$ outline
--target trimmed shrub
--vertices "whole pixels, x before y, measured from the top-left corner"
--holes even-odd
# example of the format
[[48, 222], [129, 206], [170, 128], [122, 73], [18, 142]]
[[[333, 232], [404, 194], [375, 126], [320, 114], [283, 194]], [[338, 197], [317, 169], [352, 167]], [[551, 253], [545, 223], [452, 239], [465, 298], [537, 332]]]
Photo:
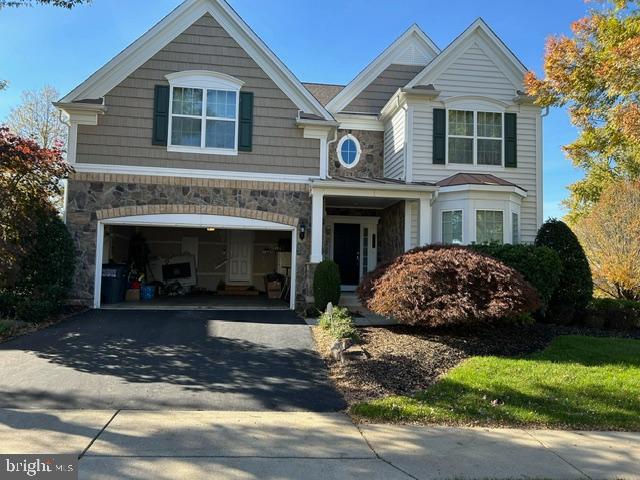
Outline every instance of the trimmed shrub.
[[14, 287], [6, 289], [0, 293], [0, 314], [29, 322], [40, 322], [60, 309], [64, 303], [72, 286], [76, 254], [73, 241], [66, 227], [62, 221], [55, 213], [43, 212], [38, 216], [37, 229], [32, 236], [30, 246], [26, 254], [22, 259], [18, 271], [18, 277]]
[[587, 308], [587, 312], [585, 318], [585, 322], [588, 326], [620, 330], [640, 328], [640, 302], [630, 300], [607, 298], [594, 298]]
[[544, 311], [559, 283], [562, 269], [562, 263], [558, 254], [549, 247], [529, 245], [513, 245], [509, 244], [497, 245], [474, 245], [472, 248], [497, 259], [520, 272], [524, 277], [538, 292], [542, 305], [541, 311]]
[[536, 236], [535, 245], [548, 247], [556, 251], [562, 261], [562, 269], [558, 285], [549, 302], [546, 317], [555, 323], [568, 324], [572, 323], [578, 314], [583, 314], [593, 295], [593, 284], [591, 272], [587, 258], [576, 236], [564, 222], [554, 219], [550, 219], [542, 225]]
[[358, 291], [360, 299], [369, 309], [381, 315], [394, 318], [402, 324], [435, 326], [490, 322], [505, 319], [521, 319], [522, 315], [536, 310], [540, 305], [539, 295], [518, 271], [493, 258], [466, 247], [437, 245], [418, 248], [401, 255], [389, 264], [375, 270], [364, 281]]
[[316, 309], [320, 312], [324, 312], [329, 302], [336, 306], [340, 299], [340, 278], [339, 267], [335, 262], [328, 260], [324, 260], [317, 265], [314, 275], [313, 284], [314, 301]]
[[346, 339], [358, 340], [358, 336], [357, 331], [353, 323], [352, 318], [348, 310], [342, 307], [334, 307], [332, 313], [324, 312], [319, 319], [319, 326], [330, 334], [330, 335], [337, 340]]

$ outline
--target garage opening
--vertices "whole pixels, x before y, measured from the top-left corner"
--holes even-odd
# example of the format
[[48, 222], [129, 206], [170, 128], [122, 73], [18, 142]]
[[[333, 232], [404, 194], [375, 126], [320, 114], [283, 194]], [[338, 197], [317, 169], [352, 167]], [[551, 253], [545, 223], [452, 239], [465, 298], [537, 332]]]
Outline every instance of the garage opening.
[[[250, 221], [240, 228], [230, 228], [233, 222], [199, 219], [197, 226], [155, 224], [140, 218], [104, 221], [98, 230], [99, 239], [97, 249], [102, 262], [96, 273], [96, 302], [98, 307], [106, 308], [167, 309], [205, 309], [209, 308], [250, 309], [290, 309], [295, 305], [295, 285], [291, 283], [296, 270], [292, 263], [295, 250], [293, 228], [279, 230], [277, 225], [264, 225], [270, 222]], [[260, 228], [250, 228], [252, 223]]]

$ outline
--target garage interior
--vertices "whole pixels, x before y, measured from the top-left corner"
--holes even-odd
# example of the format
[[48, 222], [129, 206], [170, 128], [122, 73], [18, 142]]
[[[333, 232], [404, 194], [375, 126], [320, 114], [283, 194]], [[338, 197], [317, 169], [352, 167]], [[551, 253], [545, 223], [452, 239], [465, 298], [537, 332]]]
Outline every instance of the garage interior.
[[[291, 292], [291, 231], [231, 229], [208, 227], [134, 226], [130, 225], [105, 225], [102, 258], [101, 308], [138, 308], [145, 309], [164, 308], [265, 308], [288, 309]], [[125, 286], [117, 285], [108, 278], [126, 274]], [[121, 289], [115, 294], [113, 289]]]

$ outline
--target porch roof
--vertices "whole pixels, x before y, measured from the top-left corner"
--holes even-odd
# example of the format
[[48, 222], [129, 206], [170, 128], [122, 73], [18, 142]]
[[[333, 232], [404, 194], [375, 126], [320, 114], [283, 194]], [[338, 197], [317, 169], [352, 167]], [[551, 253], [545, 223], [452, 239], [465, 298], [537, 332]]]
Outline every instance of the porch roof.
[[312, 180], [312, 189], [321, 188], [328, 188], [350, 190], [404, 190], [414, 192], [433, 192], [439, 188], [434, 184], [425, 182], [406, 182], [402, 180], [383, 177], [375, 177], [365, 178], [345, 176], [334, 176], [326, 179], [316, 179]]

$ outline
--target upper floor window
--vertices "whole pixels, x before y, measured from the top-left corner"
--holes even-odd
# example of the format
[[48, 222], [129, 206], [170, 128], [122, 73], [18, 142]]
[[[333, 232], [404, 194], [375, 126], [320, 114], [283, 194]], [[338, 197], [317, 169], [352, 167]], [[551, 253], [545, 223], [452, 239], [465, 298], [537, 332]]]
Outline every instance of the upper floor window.
[[167, 75], [171, 89], [170, 94], [168, 151], [222, 154], [238, 154], [238, 132], [239, 92], [243, 82], [230, 76], [216, 72], [202, 71], [187, 71]]
[[338, 143], [337, 148], [337, 155], [340, 162], [345, 168], [353, 168], [359, 161], [361, 154], [361, 148], [357, 139], [353, 135], [349, 134], [342, 137]]
[[447, 146], [448, 152], [448, 163], [455, 164], [503, 166], [503, 114], [499, 112], [489, 112], [458, 110], [448, 110], [448, 120], [447, 124], [448, 140]]

